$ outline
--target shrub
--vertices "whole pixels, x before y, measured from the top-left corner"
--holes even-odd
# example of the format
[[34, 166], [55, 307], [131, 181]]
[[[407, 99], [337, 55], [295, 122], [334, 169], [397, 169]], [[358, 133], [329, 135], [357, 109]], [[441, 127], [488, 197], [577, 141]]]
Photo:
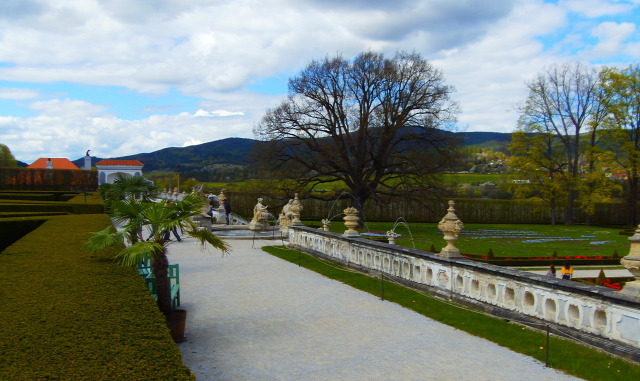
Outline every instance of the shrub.
[[555, 249], [552, 255], [553, 258], [558, 258], [558, 255], [556, 250]]
[[612, 253], [612, 258], [619, 258], [617, 250], [614, 250], [613, 255]]
[[111, 260], [118, 247], [96, 254], [85, 253], [81, 248], [88, 236], [87, 231], [99, 231], [111, 223], [107, 215], [93, 215], [54, 216], [0, 254], [0, 266], [5, 270], [0, 278], [0, 289], [3, 293], [0, 330], [0, 355], [0, 379], [193, 379], [189, 369], [182, 364], [180, 352], [172, 340], [162, 315], [150, 295], [144, 281], [134, 268], [122, 267]]
[[490, 247], [487, 254], [487, 259], [494, 259], [494, 255], [492, 250]]
[[602, 268], [601, 270], [595, 281], [595, 284], [599, 285], [603, 285], [607, 279], [603, 270]]

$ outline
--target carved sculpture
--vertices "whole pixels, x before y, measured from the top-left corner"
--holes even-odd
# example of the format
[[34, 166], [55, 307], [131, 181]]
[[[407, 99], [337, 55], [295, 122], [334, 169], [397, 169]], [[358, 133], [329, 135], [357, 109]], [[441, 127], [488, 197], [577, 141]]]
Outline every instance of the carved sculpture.
[[258, 198], [257, 203], [254, 207], [253, 212], [253, 217], [249, 225], [249, 229], [254, 230], [260, 230], [268, 228], [268, 223], [267, 218], [268, 214], [267, 207], [262, 204], [263, 198]]
[[463, 228], [463, 222], [456, 216], [454, 206], [454, 201], [450, 199], [449, 204], [448, 212], [438, 224], [438, 229], [443, 232], [445, 241], [447, 242], [447, 246], [441, 250], [440, 255], [447, 257], [454, 257], [461, 256], [460, 252], [454, 245], [454, 243], [457, 239], [460, 232]]
[[284, 233], [285, 232], [286, 232], [292, 220], [293, 216], [291, 210], [291, 206], [295, 200], [291, 199], [290, 199], [288, 203], [284, 205], [281, 214], [279, 215], [279, 219], [280, 231]]

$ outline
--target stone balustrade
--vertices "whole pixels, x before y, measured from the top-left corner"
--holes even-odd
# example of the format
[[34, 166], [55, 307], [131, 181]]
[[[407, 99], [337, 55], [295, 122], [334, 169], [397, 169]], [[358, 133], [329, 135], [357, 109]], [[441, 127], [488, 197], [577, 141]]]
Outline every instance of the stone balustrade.
[[296, 226], [289, 229], [289, 243], [294, 248], [366, 271], [382, 272], [400, 282], [465, 304], [472, 305], [498, 316], [514, 320], [525, 320], [529, 322], [548, 323], [558, 331], [573, 333], [582, 340], [601, 346], [607, 346], [602, 337], [619, 343], [622, 352], [631, 352], [631, 358], [640, 361], [640, 300], [603, 287], [549, 277], [473, 261], [463, 257], [447, 257], [436, 254], [364, 239], [351, 237], [302, 226]]

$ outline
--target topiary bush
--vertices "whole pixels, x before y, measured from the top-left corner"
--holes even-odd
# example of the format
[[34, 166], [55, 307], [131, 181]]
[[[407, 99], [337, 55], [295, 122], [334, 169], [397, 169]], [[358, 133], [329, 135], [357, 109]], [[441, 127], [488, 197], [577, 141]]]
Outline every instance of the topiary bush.
[[194, 379], [189, 369], [182, 364], [180, 352], [172, 340], [162, 315], [142, 279], [134, 268], [120, 266], [111, 259], [118, 247], [96, 254], [85, 253], [81, 247], [88, 237], [87, 232], [99, 231], [111, 223], [108, 216], [95, 214], [52, 217], [39, 227], [0, 254], [0, 268], [4, 269], [0, 282], [2, 305], [0, 312], [0, 379], [22, 380], [29, 379], [159, 379], [185, 380]]

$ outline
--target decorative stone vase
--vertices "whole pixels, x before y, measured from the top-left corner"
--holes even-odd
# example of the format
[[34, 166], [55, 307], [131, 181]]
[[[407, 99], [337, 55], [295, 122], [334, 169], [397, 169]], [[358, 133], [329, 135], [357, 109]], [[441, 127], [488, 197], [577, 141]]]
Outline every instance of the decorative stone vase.
[[359, 237], [359, 233], [355, 229], [358, 225], [359, 218], [357, 209], [353, 207], [349, 207], [343, 210], [345, 215], [344, 219], [347, 230], [343, 234], [344, 236], [349, 237]]
[[292, 220], [290, 224], [292, 226], [298, 226], [302, 225], [302, 223], [300, 219], [301, 211], [302, 213], [303, 208], [298, 197], [298, 193], [296, 193], [295, 196], [294, 200], [289, 209], [292, 215]]
[[328, 231], [329, 231], [330, 223], [331, 222], [327, 219], [322, 219], [322, 221], [321, 221], [323, 225], [323, 230]]
[[454, 245], [454, 243], [457, 239], [460, 232], [463, 228], [463, 222], [456, 216], [454, 206], [454, 201], [450, 199], [449, 204], [448, 212], [438, 224], [438, 229], [442, 231], [444, 235], [444, 239], [447, 243], [447, 246], [441, 250], [440, 255], [447, 257], [460, 257], [461, 255], [459, 250]]
[[184, 334], [185, 330], [186, 322], [187, 311], [185, 310], [175, 309], [177, 310], [172, 310], [170, 314], [166, 316], [166, 324], [170, 331], [171, 336], [175, 343], [178, 343], [186, 341]]
[[639, 225], [633, 236], [629, 237], [630, 245], [630, 250], [629, 254], [621, 259], [621, 264], [632, 273], [636, 280], [631, 282], [626, 283], [622, 290], [620, 292], [624, 294], [632, 296], [636, 298], [640, 298], [640, 225]]
[[389, 244], [394, 245], [397, 237], [397, 233], [395, 233], [392, 229], [391, 231], [387, 231], [386, 233], [388, 240]]

